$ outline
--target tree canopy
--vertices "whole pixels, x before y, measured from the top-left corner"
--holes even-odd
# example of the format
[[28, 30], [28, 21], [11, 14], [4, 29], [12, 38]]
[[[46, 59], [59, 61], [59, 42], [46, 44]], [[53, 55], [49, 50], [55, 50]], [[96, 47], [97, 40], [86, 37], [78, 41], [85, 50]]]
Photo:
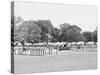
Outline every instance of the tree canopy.
[[64, 42], [75, 42], [82, 41], [87, 42], [92, 41], [97, 42], [97, 30], [98, 29], [94, 30], [94, 32], [86, 31], [87, 32], [82, 32], [82, 29], [77, 25], [72, 25], [68, 23], [64, 23], [60, 25], [59, 24], [60, 28], [59, 29], [54, 27], [53, 26], [51, 21], [49, 20], [39, 20], [35, 21], [33, 20], [25, 21], [20, 17], [14, 17], [16, 18], [12, 18], [11, 21], [11, 27], [12, 35], [11, 33], [12, 39], [14, 35], [14, 41], [20, 41], [25, 40], [23, 41], [32, 43], [45, 42], [59, 42], [57, 41]]

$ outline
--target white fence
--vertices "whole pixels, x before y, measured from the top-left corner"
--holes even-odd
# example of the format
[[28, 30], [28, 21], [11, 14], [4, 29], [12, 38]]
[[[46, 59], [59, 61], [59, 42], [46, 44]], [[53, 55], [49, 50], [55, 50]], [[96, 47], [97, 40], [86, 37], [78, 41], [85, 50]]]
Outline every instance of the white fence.
[[17, 55], [28, 55], [37, 56], [41, 56], [48, 55], [57, 54], [59, 50], [56, 48], [56, 49], [52, 47], [25, 47], [25, 50], [23, 52], [23, 47], [21, 46], [15, 46], [14, 49], [14, 54]]
[[[38, 56], [52, 55], [56, 54], [55, 55], [59, 54], [60, 50], [59, 51], [59, 46], [55, 46], [57, 47], [54, 46], [50, 47], [52, 46], [48, 47], [45, 46], [44, 48], [43, 46], [40, 47], [36, 46], [38, 47], [30, 46], [25, 47], [25, 50], [23, 50], [23, 46], [15, 46], [14, 49], [14, 54], [17, 55], [25, 55]], [[96, 52], [97, 50], [97, 45], [72, 45], [74, 46], [70, 46], [69, 51], [78, 52]]]

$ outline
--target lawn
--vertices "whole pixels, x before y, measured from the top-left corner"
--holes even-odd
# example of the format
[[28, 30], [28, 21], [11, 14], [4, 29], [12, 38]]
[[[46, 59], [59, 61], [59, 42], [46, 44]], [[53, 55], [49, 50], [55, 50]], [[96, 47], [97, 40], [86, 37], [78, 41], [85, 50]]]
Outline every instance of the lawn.
[[15, 67], [14, 65], [15, 69], [15, 73], [17, 74], [21, 73], [19, 74], [26, 73], [30, 73], [43, 72], [62, 71], [77, 70], [83, 70], [92, 69], [96, 69], [97, 67], [97, 53], [95, 52], [66, 52], [60, 51], [62, 52], [57, 55], [53, 55], [39, 56], [29, 56], [15, 55], [15, 57], [13, 58], [15, 58], [14, 62], [16, 63], [14, 63]]

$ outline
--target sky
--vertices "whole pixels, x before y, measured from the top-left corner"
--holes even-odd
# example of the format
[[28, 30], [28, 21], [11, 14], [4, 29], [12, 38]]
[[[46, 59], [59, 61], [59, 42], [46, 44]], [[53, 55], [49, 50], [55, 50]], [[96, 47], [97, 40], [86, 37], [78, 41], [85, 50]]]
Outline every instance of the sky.
[[15, 11], [14, 13], [16, 17], [20, 16], [21, 17], [25, 20], [36, 20], [36, 21], [41, 19], [42, 20], [50, 20], [52, 22], [53, 26], [59, 28], [59, 25], [64, 23], [68, 23], [72, 25], [76, 25], [80, 27], [82, 30], [83, 31], [94, 31], [96, 29], [97, 25], [97, 16], [98, 18], [97, 11], [97, 7], [95, 6], [75, 5], [65, 4], [61, 4], [45, 3], [28, 2], [16, 1], [15, 4], [14, 11]]

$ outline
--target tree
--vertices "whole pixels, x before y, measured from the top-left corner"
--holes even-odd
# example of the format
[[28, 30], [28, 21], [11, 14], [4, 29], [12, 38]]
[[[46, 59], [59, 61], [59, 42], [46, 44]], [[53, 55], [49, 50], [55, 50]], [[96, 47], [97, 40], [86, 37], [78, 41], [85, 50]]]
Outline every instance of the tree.
[[68, 41], [67, 37], [68, 39], [67, 33], [72, 27], [70, 24], [66, 23], [62, 24], [60, 26], [60, 34], [59, 39], [60, 37], [59, 41]]
[[54, 28], [53, 33], [50, 34], [52, 35], [51, 42], [55, 42], [59, 41], [60, 37], [59, 39], [60, 35], [60, 30], [58, 28]]
[[18, 30], [19, 31], [18, 36], [19, 40], [25, 40], [27, 42], [32, 42], [30, 43], [35, 42], [33, 43], [38, 42], [40, 41], [40, 36], [41, 38], [40, 34], [41, 30], [38, 26], [37, 24], [36, 24], [32, 21], [27, 21], [23, 22], [22, 26], [21, 24]]
[[40, 32], [41, 38], [41, 42], [48, 42], [49, 41], [49, 37], [51, 37], [51, 33], [53, 32], [53, 26], [51, 22], [52, 21], [46, 20], [37, 20], [39, 21], [35, 21], [35, 22], [41, 30], [41, 34]]
[[73, 25], [73, 26], [67, 23], [65, 23], [63, 24], [60, 25], [61, 30], [60, 28], [61, 32], [60, 38], [62, 38], [59, 40], [63, 41], [72, 42], [77, 42], [83, 40], [83, 37], [81, 33], [81, 28], [76, 25]]
[[86, 31], [87, 32], [83, 32], [83, 36], [86, 38], [86, 42], [94, 41], [93, 40], [92, 32]]
[[15, 16], [14, 18], [14, 22], [16, 25], [22, 22], [23, 22], [23, 20], [20, 16], [18, 17]]
[[72, 26], [68, 23], [64, 23], [60, 25], [60, 28], [62, 32], [66, 32], [65, 31], [70, 29], [71, 27]]
[[97, 27], [93, 33], [93, 41], [96, 42], [97, 42], [97, 33], [98, 35]]
[[16, 38], [18, 34], [18, 27], [19, 29], [18, 25], [22, 25], [20, 24], [24, 21], [23, 20], [21, 17], [17, 17], [13, 16], [11, 18], [11, 40], [13, 43], [18, 40], [16, 39], [18, 38]]

